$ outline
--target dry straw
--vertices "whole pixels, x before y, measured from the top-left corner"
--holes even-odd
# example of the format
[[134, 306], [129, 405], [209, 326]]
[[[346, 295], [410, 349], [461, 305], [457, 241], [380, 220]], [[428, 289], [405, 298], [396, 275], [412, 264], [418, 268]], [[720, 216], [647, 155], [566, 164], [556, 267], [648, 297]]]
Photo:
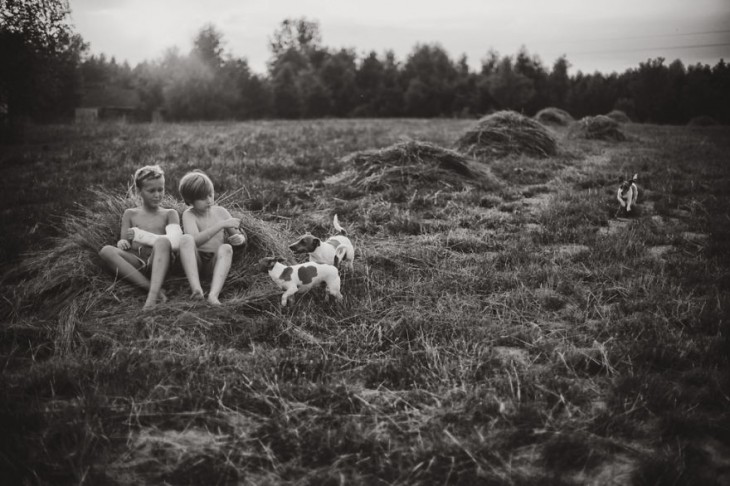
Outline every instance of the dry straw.
[[566, 111], [555, 107], [550, 107], [540, 110], [534, 117], [534, 119], [543, 124], [548, 125], [554, 125], [565, 126], [569, 125], [575, 121], [573, 117]]
[[719, 122], [714, 118], [710, 116], [704, 115], [696, 116], [689, 120], [688, 125], [689, 126], [699, 127], [704, 126], [714, 126], [719, 125]]
[[573, 138], [580, 138], [598, 140], [606, 140], [621, 141], [626, 140], [626, 136], [619, 128], [618, 122], [604, 115], [600, 115], [593, 117], [584, 117], [571, 127], [570, 136]]
[[490, 189], [499, 188], [499, 183], [488, 168], [455, 151], [426, 142], [414, 141], [406, 141], [381, 149], [367, 150], [354, 153], [345, 157], [342, 161], [352, 167], [343, 176], [338, 179], [365, 191], [376, 191], [394, 187], [404, 189], [434, 188], [460, 190], [468, 186]]
[[[114, 276], [102, 269], [98, 252], [105, 244], [115, 245], [118, 240], [121, 218], [125, 209], [136, 206], [136, 202], [131, 195], [110, 195], [100, 190], [94, 190], [94, 203], [79, 208], [65, 216], [59, 229], [60, 236], [53, 239], [49, 248], [25, 255], [13, 278], [22, 281], [17, 288], [16, 314], [35, 312], [47, 319], [57, 319], [58, 324], [55, 344], [61, 351], [70, 349], [77, 326], [84, 315], [100, 318], [111, 312], [118, 315], [134, 314], [139, 310], [144, 299], [144, 291], [129, 284], [118, 281]], [[263, 256], [292, 256], [285, 243], [291, 238], [274, 227], [251, 214], [229, 206], [232, 215], [241, 218], [241, 229], [247, 234], [248, 242], [244, 249], [235, 249], [233, 263], [226, 286], [237, 293], [237, 304], [246, 305], [246, 290], [253, 292], [255, 301], [276, 293], [273, 288], [263, 296], [261, 291], [268, 276], [257, 272], [253, 263]], [[169, 273], [165, 285], [168, 294], [187, 297], [190, 291], [181, 270], [177, 264]], [[162, 206], [175, 208], [180, 214], [185, 208], [184, 204], [167, 195]]]
[[481, 157], [490, 156], [502, 156], [512, 154], [524, 154], [539, 157], [548, 157], [557, 153], [557, 140], [543, 125], [534, 120], [513, 111], [500, 111], [482, 118], [456, 141], [456, 146], [458, 150], [467, 154]]
[[626, 123], [630, 123], [631, 120], [626, 113], [620, 110], [613, 110], [606, 115], [607, 117], [612, 119], [620, 124]]

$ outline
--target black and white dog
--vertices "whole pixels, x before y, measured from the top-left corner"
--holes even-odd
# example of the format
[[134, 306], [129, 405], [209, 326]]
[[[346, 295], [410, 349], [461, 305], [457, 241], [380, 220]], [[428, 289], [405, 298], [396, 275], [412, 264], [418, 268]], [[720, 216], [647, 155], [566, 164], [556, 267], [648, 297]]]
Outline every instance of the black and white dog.
[[631, 212], [632, 206], [636, 204], [638, 193], [638, 188], [636, 184], [638, 174], [634, 174], [631, 180], [621, 177], [619, 179], [619, 186], [617, 192], [617, 199], [621, 205], [619, 209], [624, 208], [626, 209], [627, 213]]
[[350, 239], [346, 235], [346, 231], [340, 225], [336, 214], [333, 219], [333, 226], [338, 233], [324, 241], [310, 234], [304, 235], [297, 241], [289, 246], [289, 249], [295, 253], [308, 253], [310, 261], [316, 263], [333, 265], [338, 268], [342, 262], [351, 272], [353, 270], [354, 252], [354, 248]]

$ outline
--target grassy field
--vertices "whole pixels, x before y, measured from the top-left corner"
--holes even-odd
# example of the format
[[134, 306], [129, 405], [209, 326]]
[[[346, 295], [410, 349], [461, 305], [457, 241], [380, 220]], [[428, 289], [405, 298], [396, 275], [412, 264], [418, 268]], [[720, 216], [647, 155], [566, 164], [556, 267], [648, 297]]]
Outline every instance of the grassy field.
[[[568, 128], [554, 129], [559, 153], [545, 159], [512, 154], [483, 161], [486, 184], [409, 174], [400, 184], [353, 185], [350, 154], [413, 140], [449, 148], [473, 122], [466, 120], [328, 120], [324, 121], [145, 125], [57, 126], [32, 128], [26, 145], [0, 148], [3, 272], [0, 335], [0, 480], [12, 484], [259, 484], [712, 485], [730, 484], [730, 129], [622, 124], [627, 141], [609, 142], [567, 137]], [[212, 177], [224, 204], [243, 217], [255, 238], [247, 255], [238, 251], [218, 309], [191, 302], [180, 270], [173, 271], [166, 286], [171, 302], [143, 313], [144, 294], [100, 270], [95, 252], [103, 244], [116, 242], [120, 212], [134, 202], [126, 195], [130, 176], [137, 167], [158, 161], [166, 169], [169, 203], [181, 209], [176, 183], [187, 170], [200, 167]], [[306, 231], [326, 237], [336, 213], [356, 245], [355, 271], [343, 277], [343, 304], [325, 303], [321, 290], [298, 297], [294, 306], [280, 309], [278, 292], [266, 275], [253, 274], [252, 261], [275, 250], [294, 263], [285, 246]], [[616, 179], [638, 172], [640, 191], [636, 215], [617, 218]]]

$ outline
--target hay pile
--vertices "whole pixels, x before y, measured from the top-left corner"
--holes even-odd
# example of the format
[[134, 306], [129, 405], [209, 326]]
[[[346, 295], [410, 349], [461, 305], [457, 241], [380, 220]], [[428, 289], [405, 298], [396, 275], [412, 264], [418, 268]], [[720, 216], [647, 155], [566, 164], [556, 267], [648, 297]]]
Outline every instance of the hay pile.
[[502, 156], [512, 154], [525, 154], [540, 157], [546, 157], [557, 153], [557, 142], [554, 136], [540, 123], [513, 111], [501, 111], [482, 118], [456, 141], [456, 146], [459, 151], [476, 156]]
[[543, 124], [548, 125], [552, 125], [567, 126], [576, 120], [566, 111], [555, 107], [549, 107], [541, 110], [534, 116], [534, 119]]
[[457, 152], [426, 142], [406, 141], [381, 149], [366, 150], [354, 153], [344, 157], [342, 162], [352, 167], [338, 176], [336, 182], [342, 182], [367, 192], [391, 189], [403, 190], [424, 189], [445, 189], [460, 190], [470, 186], [489, 190], [501, 186], [489, 169]]
[[606, 115], [607, 117], [612, 119], [620, 124], [626, 123], [630, 123], [631, 120], [626, 113], [620, 110], [613, 110]]
[[[60, 323], [73, 321], [80, 315], [97, 310], [105, 312], [135, 312], [140, 309], [145, 297], [144, 291], [124, 282], [114, 280], [114, 276], [102, 268], [98, 252], [104, 245], [118, 242], [121, 218], [124, 210], [137, 204], [130, 195], [111, 195], [95, 190], [95, 202], [65, 217], [61, 223], [59, 237], [53, 238], [48, 249], [26, 255], [13, 276], [23, 280], [17, 288], [17, 312], [35, 311], [48, 318], [58, 317]], [[224, 291], [235, 283], [252, 287], [269, 277], [256, 272], [253, 263], [263, 256], [280, 255], [284, 257], [292, 256], [286, 245], [290, 235], [282, 235], [274, 228], [250, 214], [229, 206], [232, 215], [240, 218], [248, 239], [245, 249], [234, 249], [234, 259]], [[178, 262], [169, 271], [164, 287], [171, 298], [170, 305], [179, 305], [174, 300], [187, 299], [189, 292], [188, 284]], [[173, 207], [181, 214], [185, 205], [167, 195], [162, 207]], [[110, 309], [108, 305], [97, 305], [101, 301], [113, 304], [116, 309]]]
[[621, 141], [626, 140], [625, 134], [620, 131], [618, 122], [604, 115], [599, 115], [594, 117], [584, 117], [571, 127], [569, 135], [574, 138]]
[[710, 116], [704, 115], [699, 116], [691, 118], [687, 125], [690, 126], [698, 126], [696, 127], [705, 126], [715, 126], [720, 123], [714, 118]]

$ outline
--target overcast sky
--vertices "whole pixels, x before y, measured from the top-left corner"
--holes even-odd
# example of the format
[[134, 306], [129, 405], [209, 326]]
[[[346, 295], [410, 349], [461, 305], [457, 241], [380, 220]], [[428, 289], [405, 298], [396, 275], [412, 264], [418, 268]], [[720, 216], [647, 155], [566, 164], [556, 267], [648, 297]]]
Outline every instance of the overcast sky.
[[141, 61], [159, 59], [167, 48], [177, 46], [183, 54], [189, 52], [194, 35], [205, 23], [212, 23], [223, 34], [225, 52], [247, 60], [253, 71], [264, 74], [271, 53], [268, 46], [270, 37], [284, 19], [304, 17], [319, 23], [323, 46], [330, 48], [354, 48], [360, 57], [373, 50], [380, 54], [391, 48], [399, 61], [404, 61], [417, 43], [439, 43], [455, 61], [464, 53], [473, 69], [478, 69], [490, 48], [502, 55], [514, 55], [523, 44], [531, 55], [537, 55], [548, 69], [563, 54], [571, 64], [571, 72], [622, 72], [650, 58], [681, 59], [686, 65], [700, 63], [714, 65], [722, 58], [730, 63], [730, 0], [411, 0], [70, 0], [73, 23], [77, 32], [90, 44], [92, 53], [113, 56], [134, 66]]

